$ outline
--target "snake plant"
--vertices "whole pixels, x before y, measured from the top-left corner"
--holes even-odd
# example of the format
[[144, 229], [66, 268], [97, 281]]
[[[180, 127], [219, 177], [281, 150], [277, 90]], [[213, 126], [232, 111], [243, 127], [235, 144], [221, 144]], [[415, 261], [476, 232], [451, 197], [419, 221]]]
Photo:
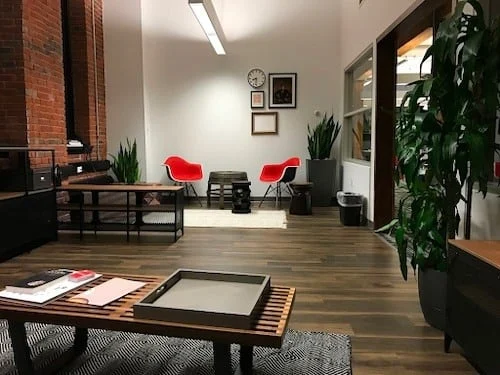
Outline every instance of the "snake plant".
[[332, 147], [340, 132], [341, 126], [338, 121], [335, 122], [332, 114], [327, 120], [327, 114], [325, 113], [322, 119], [312, 131], [308, 123], [308, 149], [311, 159], [328, 159], [330, 156]]
[[112, 170], [116, 177], [119, 182], [132, 183], [139, 182], [141, 174], [137, 157], [137, 149], [136, 140], [134, 140], [133, 145], [127, 137], [126, 144], [125, 148], [120, 141], [119, 153], [116, 156], [111, 154], [109, 155], [112, 157], [113, 161], [111, 165]]

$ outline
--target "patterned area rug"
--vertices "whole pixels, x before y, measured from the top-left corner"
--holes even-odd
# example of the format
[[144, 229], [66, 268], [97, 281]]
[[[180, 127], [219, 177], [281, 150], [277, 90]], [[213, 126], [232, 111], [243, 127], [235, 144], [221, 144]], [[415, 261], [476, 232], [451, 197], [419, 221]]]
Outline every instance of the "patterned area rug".
[[[88, 349], [59, 374], [68, 374], [89, 375], [93, 374], [108, 375], [196, 375], [213, 374], [213, 351], [211, 342], [100, 330], [91, 329], [89, 333]], [[339, 375], [351, 375], [351, 345], [349, 336], [337, 334], [303, 332], [288, 330], [281, 349], [254, 347], [254, 375], [301, 375], [306, 374]], [[35, 359], [35, 367], [43, 366], [58, 357], [72, 343], [73, 329], [66, 327], [37, 324], [27, 324], [28, 340]], [[6, 321], [0, 321], [0, 375], [17, 374], [15, 367]], [[232, 374], [238, 374], [239, 347], [232, 344]]]
[[[252, 210], [252, 212], [247, 214], [233, 214], [230, 209], [221, 210], [215, 209], [211, 210], [203, 209], [184, 209], [184, 225], [187, 227], [212, 227], [247, 228], [274, 228], [287, 229], [287, 223], [286, 212], [283, 210]], [[173, 222], [173, 214], [165, 213], [151, 213], [144, 216], [144, 222], [149, 223], [156, 223]]]

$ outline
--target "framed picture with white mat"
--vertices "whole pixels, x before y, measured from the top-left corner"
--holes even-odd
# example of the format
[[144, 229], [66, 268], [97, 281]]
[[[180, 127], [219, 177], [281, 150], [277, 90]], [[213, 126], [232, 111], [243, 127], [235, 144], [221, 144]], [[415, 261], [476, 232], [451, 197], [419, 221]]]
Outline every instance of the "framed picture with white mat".
[[252, 112], [252, 123], [251, 134], [254, 135], [278, 134], [278, 112]]

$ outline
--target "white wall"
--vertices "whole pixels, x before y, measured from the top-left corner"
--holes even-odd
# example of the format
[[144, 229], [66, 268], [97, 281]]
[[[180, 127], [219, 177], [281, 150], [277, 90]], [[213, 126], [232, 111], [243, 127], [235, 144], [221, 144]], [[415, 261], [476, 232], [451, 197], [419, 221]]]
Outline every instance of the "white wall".
[[[245, 170], [252, 183], [252, 195], [263, 195], [267, 186], [258, 180], [262, 164], [282, 161], [291, 156], [300, 156], [304, 164], [298, 171], [297, 180], [305, 180], [305, 160], [307, 156], [307, 122], [314, 123], [318, 120], [313, 114], [315, 110], [340, 112], [340, 83], [335, 73], [340, 69], [339, 52], [339, 4], [333, 1], [313, 0], [219, 0], [214, 2], [226, 39], [227, 56], [217, 56], [208, 42], [185, 0], [150, 0], [142, 2], [145, 100], [148, 180], [168, 182], [165, 171], [161, 164], [167, 155], [178, 154], [189, 160], [203, 163], [205, 179], [196, 185], [198, 192], [205, 195], [209, 170]], [[260, 67], [266, 72], [297, 72], [297, 109], [279, 109], [279, 135], [251, 136], [250, 87], [246, 80], [247, 72], [253, 67]], [[264, 87], [268, 103], [267, 81]]]
[[[341, 0], [341, 27], [340, 31], [341, 37], [341, 64], [339, 72], [339, 79], [342, 83], [339, 97], [343, 97], [344, 71], [368, 48], [373, 46], [374, 79], [376, 75], [376, 41], [392, 26], [396, 24], [423, 2], [423, 0], [366, 0], [359, 6], [358, 1], [348, 0]], [[375, 110], [372, 114], [372, 158], [370, 166], [346, 160], [343, 164], [343, 189], [364, 195], [368, 200], [367, 214], [369, 220], [373, 220], [374, 214], [373, 210], [374, 192], [374, 164], [376, 152], [374, 147], [375, 131]], [[373, 97], [373, 109], [376, 105], [376, 97], [374, 88]], [[376, 79], [372, 87], [376, 87]]]
[[146, 159], [144, 117], [142, 47], [141, 22], [141, 0], [104, 0], [103, 6], [104, 46], [106, 91], [107, 139], [107, 145], [108, 153], [114, 154], [118, 152], [120, 142], [125, 144], [127, 136], [130, 140], [136, 139], [138, 147], [138, 153], [143, 180], [146, 180]]
[[347, 0], [341, 0], [342, 6], [341, 28], [342, 42], [342, 55], [341, 53], [342, 67], [344, 68], [354, 61], [358, 55], [394, 24], [402, 19], [424, 1], [422, 0], [364, 0], [360, 7], [357, 1]]
[[[481, 193], [477, 193], [475, 189], [473, 193], [471, 216], [471, 239], [492, 240], [500, 240], [500, 227], [498, 224], [500, 216], [500, 198], [498, 194], [489, 192], [484, 200]], [[459, 213], [461, 217], [461, 220], [459, 228], [459, 237], [464, 238], [464, 230], [465, 206], [462, 202], [459, 206]]]

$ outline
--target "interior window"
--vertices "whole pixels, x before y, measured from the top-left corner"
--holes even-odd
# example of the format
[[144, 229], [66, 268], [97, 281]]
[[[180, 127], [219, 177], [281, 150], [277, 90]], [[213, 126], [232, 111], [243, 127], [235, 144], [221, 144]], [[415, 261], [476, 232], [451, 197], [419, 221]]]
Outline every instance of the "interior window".
[[372, 51], [370, 50], [357, 61], [346, 71], [345, 84], [346, 97], [345, 104], [344, 125], [347, 131], [345, 139], [347, 140], [347, 157], [357, 160], [367, 161], [371, 161], [371, 129], [373, 86], [373, 64]]

